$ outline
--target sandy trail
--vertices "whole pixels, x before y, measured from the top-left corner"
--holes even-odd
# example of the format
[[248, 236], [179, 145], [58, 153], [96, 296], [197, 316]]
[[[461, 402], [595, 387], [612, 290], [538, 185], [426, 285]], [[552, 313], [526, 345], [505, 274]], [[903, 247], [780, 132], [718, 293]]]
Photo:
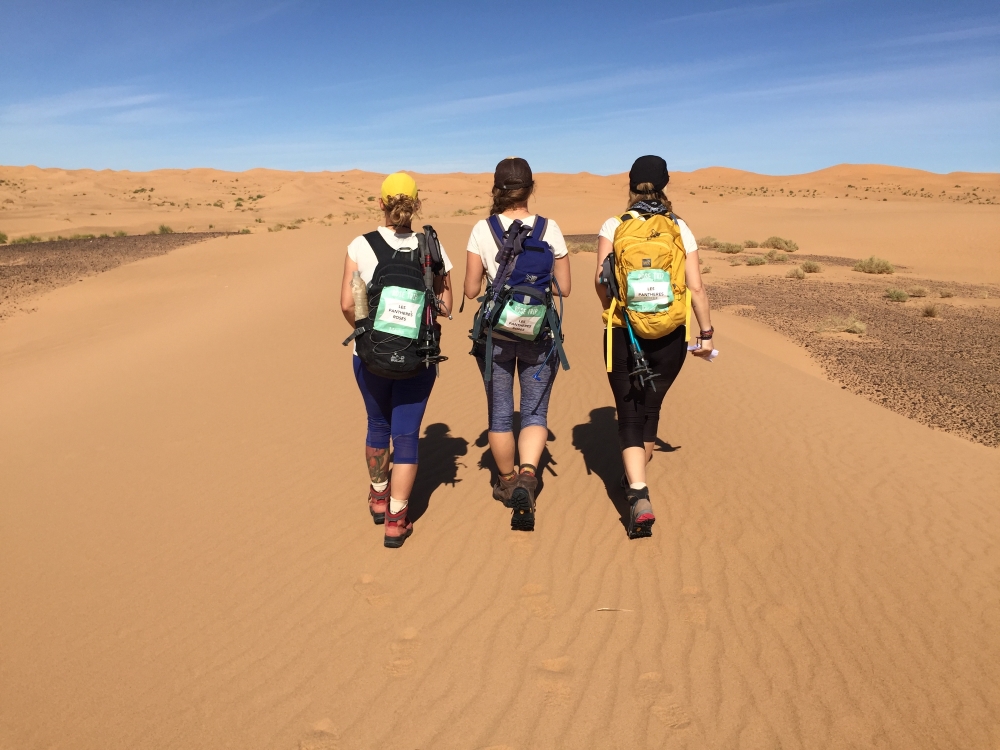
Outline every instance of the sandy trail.
[[[570, 370], [557, 380], [537, 532], [513, 533], [505, 510], [489, 498], [484, 444], [485, 402], [465, 337], [471, 311], [447, 326], [447, 362], [425, 421], [415, 534], [401, 551], [385, 550], [364, 504], [363, 411], [350, 372], [336, 293], [349, 226], [217, 239], [117, 269], [45, 296], [37, 312], [4, 322], [0, 351], [0, 748], [268, 748], [870, 748], [980, 748], [1000, 744], [1000, 606], [997, 595], [1000, 467], [994, 451], [918, 425], [822, 380], [804, 353], [755, 323], [720, 314], [719, 363], [689, 362], [670, 396], [650, 477], [659, 518], [652, 540], [628, 542], [613, 498], [620, 470], [610, 395], [602, 369], [596, 301], [587, 287], [593, 255], [574, 257], [575, 293], [567, 305]], [[465, 226], [438, 226], [461, 271]]]

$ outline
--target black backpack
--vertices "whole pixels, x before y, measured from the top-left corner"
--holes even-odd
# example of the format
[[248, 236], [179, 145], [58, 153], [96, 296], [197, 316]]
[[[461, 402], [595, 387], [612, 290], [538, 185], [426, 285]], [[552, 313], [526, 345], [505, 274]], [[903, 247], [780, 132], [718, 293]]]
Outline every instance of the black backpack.
[[374, 374], [391, 379], [404, 379], [414, 376], [423, 368], [447, 360], [440, 352], [440, 326], [435, 320], [440, 311], [434, 288], [434, 278], [445, 273], [442, 255], [436, 233], [431, 226], [424, 226], [424, 233], [416, 233], [418, 245], [415, 250], [394, 250], [377, 230], [364, 235], [378, 261], [371, 282], [367, 285], [368, 311], [355, 311], [356, 323], [355, 331], [343, 342], [345, 346], [355, 339], [357, 353], [368, 370]]

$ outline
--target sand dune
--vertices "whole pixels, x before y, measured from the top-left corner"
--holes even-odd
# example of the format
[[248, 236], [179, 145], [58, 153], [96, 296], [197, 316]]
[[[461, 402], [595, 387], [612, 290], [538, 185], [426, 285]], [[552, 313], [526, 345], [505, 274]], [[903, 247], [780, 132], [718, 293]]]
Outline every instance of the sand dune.
[[[874, 254], [940, 279], [1000, 283], [1000, 175], [967, 173], [938, 174], [880, 165], [841, 165], [805, 175], [769, 176], [721, 168], [673, 173], [669, 189], [676, 211], [686, 218], [699, 236], [709, 234], [734, 242], [777, 235], [795, 238], [805, 252], [865, 257]], [[121, 231], [133, 234], [158, 230], [162, 224], [176, 231], [284, 231], [305, 226], [356, 224], [360, 226], [378, 219], [376, 199], [382, 175], [357, 171], [306, 173], [258, 169], [237, 173], [206, 169], [153, 171], [145, 173], [0, 167], [0, 230], [13, 239], [34, 236], [44, 239]], [[604, 177], [583, 173], [575, 175], [538, 174], [537, 209], [558, 219], [568, 233], [594, 233], [607, 216], [624, 210], [626, 175]], [[491, 176], [483, 174], [418, 175], [427, 220], [453, 222], [468, 226], [486, 214]]]
[[[537, 531], [511, 533], [506, 511], [489, 498], [483, 388], [467, 351], [470, 310], [446, 326], [447, 361], [424, 424], [415, 534], [401, 551], [386, 551], [364, 505], [363, 410], [350, 374], [336, 292], [345, 246], [361, 223], [299, 230], [237, 236], [191, 245], [62, 288], [39, 300], [36, 313], [11, 317], [0, 335], [0, 748], [633, 748], [991, 748], [1000, 744], [1000, 650], [997, 595], [1000, 466], [996, 451], [929, 429], [856, 397], [825, 379], [804, 352], [757, 323], [720, 313], [718, 363], [689, 362], [670, 396], [650, 477], [660, 519], [653, 539], [629, 543], [622, 527], [613, 413], [601, 362], [597, 303], [587, 286], [593, 255], [572, 258], [577, 290], [566, 306], [570, 370], [557, 379]], [[748, 227], [754, 205], [780, 199], [742, 196], [684, 206], [698, 232], [736, 239], [746, 232], [787, 234], [794, 212]], [[542, 181], [539, 199], [555, 217], [568, 200], [567, 231], [588, 231], [619, 197], [615, 178], [566, 177], [583, 195], [575, 202]], [[995, 207], [936, 201], [940, 211], [992, 238]], [[460, 188], [471, 211], [478, 178], [448, 177], [428, 197], [432, 215]], [[434, 220], [454, 257], [461, 258], [470, 217]], [[280, 188], [296, 209], [312, 194], [309, 180], [338, 178], [300, 176]], [[934, 198], [899, 203], [899, 217], [921, 217]], [[43, 232], [39, 219], [22, 212], [11, 232]], [[147, 227], [160, 217], [148, 204], [128, 217]], [[215, 195], [211, 175], [191, 172], [203, 182], [202, 203]], [[376, 177], [360, 175], [352, 190], [375, 189]], [[855, 199], [853, 218], [877, 208]]]

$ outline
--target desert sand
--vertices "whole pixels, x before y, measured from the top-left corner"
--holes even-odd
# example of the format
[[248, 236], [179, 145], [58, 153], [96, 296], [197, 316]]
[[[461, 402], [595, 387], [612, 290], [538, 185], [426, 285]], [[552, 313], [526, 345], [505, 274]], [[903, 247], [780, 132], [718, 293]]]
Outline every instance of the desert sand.
[[[13, 238], [127, 231], [252, 229], [183, 247], [50, 291], [0, 326], [0, 748], [345, 748], [994, 748], [1000, 744], [999, 464], [997, 450], [924, 426], [843, 389], [792, 339], [732, 312], [716, 313], [718, 362], [688, 361], [669, 397], [650, 474], [658, 520], [652, 539], [629, 542], [623, 530], [614, 413], [601, 358], [598, 303], [588, 287], [594, 255], [573, 255], [574, 292], [566, 304], [567, 351], [573, 368], [556, 380], [536, 532], [510, 532], [508, 512], [490, 498], [483, 387], [467, 348], [471, 309], [445, 325], [446, 361], [424, 422], [414, 535], [401, 550], [386, 550], [365, 506], [364, 412], [353, 381], [337, 294], [346, 243], [370, 225], [379, 175], [183, 172], [132, 174], [0, 168], [0, 229]], [[795, 238], [804, 254], [886, 257], [920, 278], [975, 285], [1000, 283], [1000, 176], [932, 175], [882, 167], [840, 167], [787, 179], [712, 169], [673, 177], [670, 196], [697, 233], [731, 241], [777, 235]], [[590, 233], [621, 206], [623, 177], [541, 175], [537, 207], [571, 232]], [[486, 175], [420, 176], [426, 218], [435, 224], [461, 275], [468, 230], [485, 205]], [[712, 262], [712, 281], [778, 271]], [[231, 205], [236, 178], [255, 196], [254, 211]]]

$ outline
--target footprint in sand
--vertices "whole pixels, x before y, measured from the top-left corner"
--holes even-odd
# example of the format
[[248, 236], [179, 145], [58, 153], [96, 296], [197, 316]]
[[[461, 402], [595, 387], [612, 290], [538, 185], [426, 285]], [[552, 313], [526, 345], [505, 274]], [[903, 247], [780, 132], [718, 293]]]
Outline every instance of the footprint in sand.
[[646, 672], [639, 676], [636, 689], [637, 694], [642, 702], [646, 705], [650, 705], [658, 700], [664, 701], [673, 690], [673, 686], [664, 682], [662, 673], [658, 672]]
[[538, 681], [538, 685], [543, 693], [543, 703], [547, 706], [562, 706], [568, 704], [572, 694], [569, 673], [573, 664], [568, 656], [564, 656], [546, 660], [541, 663], [543, 674]]
[[538, 584], [528, 584], [521, 588], [519, 604], [526, 609], [535, 617], [539, 619], [546, 620], [551, 619], [555, 613], [555, 609], [549, 602], [549, 598], [544, 592], [544, 587]]
[[382, 586], [376, 581], [374, 576], [366, 573], [361, 576], [354, 586], [354, 590], [364, 598], [372, 606], [376, 608], [381, 608], [386, 606], [389, 602], [389, 598], [386, 594]]
[[418, 631], [414, 628], [405, 628], [399, 637], [389, 645], [392, 657], [384, 668], [392, 676], [403, 676], [411, 672], [415, 664], [414, 654], [419, 648]]
[[299, 750], [338, 750], [339, 746], [339, 736], [331, 720], [325, 719], [313, 725], [312, 731], [300, 740], [299, 745]]
[[707, 625], [708, 610], [706, 605], [710, 598], [697, 586], [685, 586], [681, 592], [682, 619], [687, 622], [699, 625]]
[[682, 729], [688, 727], [691, 723], [691, 718], [687, 711], [681, 706], [675, 703], [661, 704], [654, 705], [650, 710], [653, 715], [671, 729]]
[[515, 554], [519, 557], [526, 557], [530, 556], [533, 550], [533, 544], [530, 536], [523, 533], [519, 533], [508, 537], [508, 543], [512, 548]]

